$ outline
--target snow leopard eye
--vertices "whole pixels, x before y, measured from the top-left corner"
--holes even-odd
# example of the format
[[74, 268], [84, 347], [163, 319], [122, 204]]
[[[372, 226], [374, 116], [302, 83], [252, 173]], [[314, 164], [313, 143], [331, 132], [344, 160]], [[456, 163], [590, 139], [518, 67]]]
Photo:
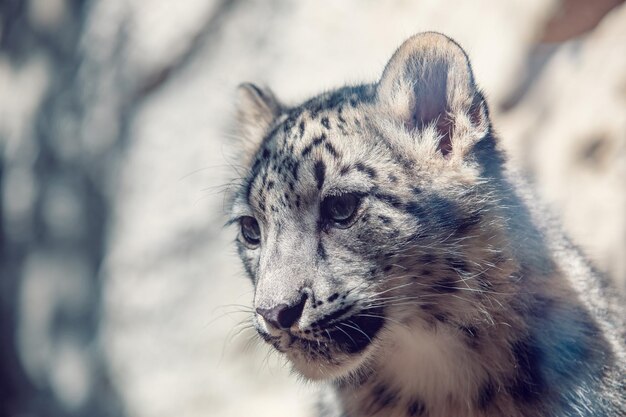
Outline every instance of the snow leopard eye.
[[348, 193], [340, 195], [327, 197], [322, 203], [321, 210], [322, 217], [336, 226], [341, 227], [349, 227], [352, 219], [356, 213], [361, 198], [356, 193]]
[[241, 233], [244, 239], [249, 245], [253, 246], [257, 246], [260, 242], [261, 238], [261, 234], [259, 225], [257, 221], [254, 217], [245, 216], [240, 219]]

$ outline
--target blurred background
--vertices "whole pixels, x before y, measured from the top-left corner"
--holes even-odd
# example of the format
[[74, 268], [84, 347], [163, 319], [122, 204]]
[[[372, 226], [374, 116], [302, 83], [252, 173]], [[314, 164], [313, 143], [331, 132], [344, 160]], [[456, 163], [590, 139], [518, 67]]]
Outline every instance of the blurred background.
[[233, 140], [234, 88], [244, 80], [271, 86], [284, 101], [293, 103], [315, 93], [347, 82], [374, 81], [397, 46], [410, 35], [423, 30], [443, 31], [461, 43], [472, 58], [477, 79], [489, 98], [496, 128], [511, 156], [599, 269], [617, 283], [618, 292], [626, 289], [626, 5], [617, 0], [486, 0], [482, 1], [398, 0], [289, 1], [285, 0], [0, 0], [0, 416], [114, 416], [127, 417], [216, 416], [306, 416], [314, 386], [296, 381], [285, 366], [240, 325], [253, 295], [232, 248], [234, 231], [222, 229], [225, 185], [234, 174]]

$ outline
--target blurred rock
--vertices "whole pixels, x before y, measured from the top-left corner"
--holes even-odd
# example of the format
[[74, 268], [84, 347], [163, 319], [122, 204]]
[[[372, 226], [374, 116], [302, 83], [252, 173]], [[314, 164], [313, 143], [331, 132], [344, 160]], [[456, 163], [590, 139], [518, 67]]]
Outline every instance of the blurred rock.
[[[86, 70], [92, 62], [90, 51], [79, 46], [89, 8], [81, 1], [27, 2], [7, 0], [0, 3], [0, 124], [0, 147], [2, 164], [0, 258], [1, 287], [0, 298], [0, 416], [122, 416], [122, 406], [109, 382], [107, 365], [97, 343], [101, 295], [98, 271], [104, 255], [104, 229], [108, 220], [108, 205], [104, 194], [110, 170], [106, 160], [118, 151], [118, 131], [106, 129], [114, 139], [99, 145], [97, 152], [85, 144], [85, 134], [95, 127], [86, 117], [95, 106], [115, 112], [115, 103], [91, 92], [106, 79]], [[115, 69], [115, 62], [109, 62], [109, 69]]]
[[511, 154], [530, 175], [541, 195], [561, 218], [566, 229], [602, 271], [606, 272], [622, 289], [626, 289], [626, 175], [626, 6], [622, 5], [611, 12], [593, 32], [555, 47], [551, 57], [542, 72], [518, 105], [498, 123], [503, 137], [511, 147]]

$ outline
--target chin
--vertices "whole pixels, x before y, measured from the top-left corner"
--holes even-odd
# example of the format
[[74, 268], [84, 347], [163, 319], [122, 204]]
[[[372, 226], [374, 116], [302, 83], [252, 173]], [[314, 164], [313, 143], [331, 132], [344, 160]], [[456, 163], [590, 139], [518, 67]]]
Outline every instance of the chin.
[[313, 381], [334, 380], [340, 380], [349, 379], [358, 373], [373, 355], [377, 344], [375, 340], [360, 352], [355, 354], [346, 353], [342, 351], [338, 351], [334, 353], [330, 353], [330, 358], [316, 353], [306, 352], [294, 349], [287, 350], [285, 354], [291, 363], [294, 371], [305, 379]]
[[[362, 368], [373, 355], [379, 344], [378, 337], [385, 325], [385, 321], [382, 311], [367, 310], [353, 316], [342, 322], [336, 322], [329, 326], [307, 334], [299, 331], [294, 332], [286, 331], [270, 336], [260, 327], [256, 327], [263, 339], [288, 358], [292, 365], [294, 371], [309, 380], [337, 380], [348, 379], [359, 373]], [[347, 321], [350, 326], [341, 326]]]

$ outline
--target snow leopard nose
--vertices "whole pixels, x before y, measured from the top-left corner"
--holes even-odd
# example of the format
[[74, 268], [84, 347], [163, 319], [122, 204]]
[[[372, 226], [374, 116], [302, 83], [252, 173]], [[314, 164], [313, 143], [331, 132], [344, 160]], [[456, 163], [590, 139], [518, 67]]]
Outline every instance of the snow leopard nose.
[[290, 328], [293, 324], [297, 322], [301, 316], [305, 304], [307, 299], [307, 295], [303, 294], [298, 302], [292, 305], [284, 304], [279, 304], [270, 308], [257, 308], [256, 312], [262, 316], [266, 321], [276, 328], [285, 330]]

